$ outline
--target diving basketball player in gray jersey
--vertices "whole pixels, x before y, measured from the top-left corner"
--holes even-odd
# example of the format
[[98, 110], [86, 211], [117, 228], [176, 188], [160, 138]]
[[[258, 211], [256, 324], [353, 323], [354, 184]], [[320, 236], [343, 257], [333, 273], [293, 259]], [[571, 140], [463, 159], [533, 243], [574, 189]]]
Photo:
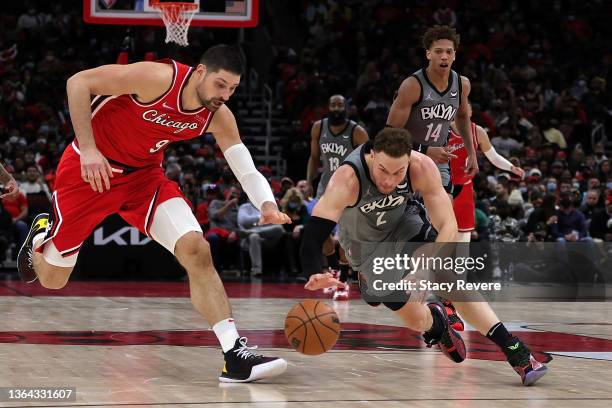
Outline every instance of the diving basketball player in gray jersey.
[[[449, 196], [444, 191], [435, 163], [426, 155], [413, 151], [411, 136], [405, 129], [385, 128], [370, 142], [357, 148], [333, 174], [323, 195], [315, 206], [311, 217], [304, 229], [300, 256], [303, 270], [311, 275], [305, 289], [315, 290], [342, 284], [329, 273], [323, 273], [319, 255], [324, 241], [340, 220], [340, 238], [352, 268], [359, 272], [362, 295], [367, 304], [377, 306], [381, 303], [393, 311], [412, 330], [423, 332], [423, 337], [429, 346], [437, 344], [441, 351], [454, 362], [462, 362], [466, 356], [465, 344], [458, 333], [451, 327], [445, 306], [435, 302], [427, 305], [418, 301], [408, 301], [410, 295], [400, 290], [390, 293], [374, 290], [368, 282], [373, 276], [373, 266], [377, 259], [390, 260], [409, 251], [408, 241], [419, 242], [431, 240], [435, 237], [436, 242], [456, 242], [457, 226]], [[467, 322], [500, 347], [525, 385], [533, 384], [546, 373], [547, 367], [536, 360], [522, 341], [510, 334], [485, 301], [479, 302], [456, 302], [455, 306]], [[414, 197], [415, 192], [423, 199], [425, 208]]]
[[427, 67], [417, 71], [402, 82], [390, 110], [387, 121], [387, 126], [407, 129], [413, 137], [413, 149], [429, 156], [438, 166], [444, 188], [449, 194], [453, 191], [450, 176], [450, 160], [454, 155], [446, 151], [444, 147], [449, 137], [450, 123], [454, 120], [468, 151], [468, 160], [465, 171], [474, 176], [478, 170], [476, 155], [471, 139], [471, 122], [468, 113], [468, 96], [471, 88], [469, 79], [459, 75], [451, 69], [460, 39], [454, 28], [447, 26], [434, 26], [426, 31], [423, 37], [423, 43], [429, 63]]

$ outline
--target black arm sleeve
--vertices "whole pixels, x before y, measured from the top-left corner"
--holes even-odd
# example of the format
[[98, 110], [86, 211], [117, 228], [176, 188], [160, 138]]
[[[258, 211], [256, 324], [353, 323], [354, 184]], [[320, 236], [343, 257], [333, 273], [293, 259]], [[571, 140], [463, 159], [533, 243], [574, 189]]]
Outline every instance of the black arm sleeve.
[[322, 248], [325, 241], [330, 235], [337, 223], [328, 219], [312, 216], [302, 231], [302, 243], [300, 249], [300, 256], [302, 272], [306, 277], [316, 273], [321, 273], [323, 267], [322, 262]]

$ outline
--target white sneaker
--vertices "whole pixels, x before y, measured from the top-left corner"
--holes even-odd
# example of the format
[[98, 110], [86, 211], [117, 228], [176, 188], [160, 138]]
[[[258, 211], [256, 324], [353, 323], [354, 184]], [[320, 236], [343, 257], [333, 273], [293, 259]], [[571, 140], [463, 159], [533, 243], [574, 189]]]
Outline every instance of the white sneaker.
[[[331, 286], [333, 287], [324, 288], [323, 291], [324, 294], [330, 294], [336, 291], [337, 290], [337, 286]], [[339, 279], [340, 275], [340, 271], [338, 270], [333, 269], [329, 268], [329, 271], [335, 279]]]
[[349, 284], [347, 283], [343, 289], [337, 288], [336, 288], [334, 292], [333, 299], [335, 301], [348, 301], [349, 299]]

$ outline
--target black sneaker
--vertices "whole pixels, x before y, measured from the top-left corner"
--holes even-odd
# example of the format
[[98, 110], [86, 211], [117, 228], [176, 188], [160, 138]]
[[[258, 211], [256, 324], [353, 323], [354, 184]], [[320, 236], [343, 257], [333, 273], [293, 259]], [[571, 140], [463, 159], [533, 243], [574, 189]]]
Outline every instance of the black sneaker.
[[456, 363], [460, 363], [466, 359], [466, 347], [462, 338], [453, 328], [450, 323], [445, 306], [437, 302], [428, 304], [428, 306], [432, 311], [434, 313], [440, 313], [443, 318], [445, 328], [440, 336], [434, 337], [428, 332], [423, 333], [423, 337], [428, 348], [430, 348], [434, 345], [438, 345], [439, 349], [450, 359]]
[[283, 359], [275, 357], [266, 357], [254, 354], [250, 351], [257, 348], [257, 346], [247, 347], [247, 337], [241, 337], [235, 341], [234, 348], [225, 353], [224, 352], [225, 364], [221, 375], [218, 380], [224, 382], [249, 382], [277, 376], [283, 373], [287, 367], [287, 362]]
[[37, 215], [33, 221], [29, 232], [18, 254], [17, 261], [18, 272], [22, 281], [29, 283], [31, 283], [37, 280], [37, 276], [33, 266], [33, 238], [38, 234], [42, 232], [46, 232], [49, 222], [49, 213], [42, 213]]
[[503, 350], [509, 363], [520, 376], [523, 384], [527, 386], [532, 385], [547, 373], [547, 367], [535, 359], [531, 354], [529, 349], [520, 339], [513, 337], [506, 347]]

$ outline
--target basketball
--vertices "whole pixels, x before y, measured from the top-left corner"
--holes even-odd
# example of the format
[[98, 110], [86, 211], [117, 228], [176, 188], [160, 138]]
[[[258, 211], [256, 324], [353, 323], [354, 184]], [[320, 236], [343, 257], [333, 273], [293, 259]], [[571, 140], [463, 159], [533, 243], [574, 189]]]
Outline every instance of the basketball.
[[333, 308], [322, 302], [317, 300], [304, 300], [293, 307], [287, 315], [285, 322], [285, 334], [290, 345], [298, 352], [308, 355], [319, 355], [333, 348], [340, 334], [340, 323], [337, 315]]

